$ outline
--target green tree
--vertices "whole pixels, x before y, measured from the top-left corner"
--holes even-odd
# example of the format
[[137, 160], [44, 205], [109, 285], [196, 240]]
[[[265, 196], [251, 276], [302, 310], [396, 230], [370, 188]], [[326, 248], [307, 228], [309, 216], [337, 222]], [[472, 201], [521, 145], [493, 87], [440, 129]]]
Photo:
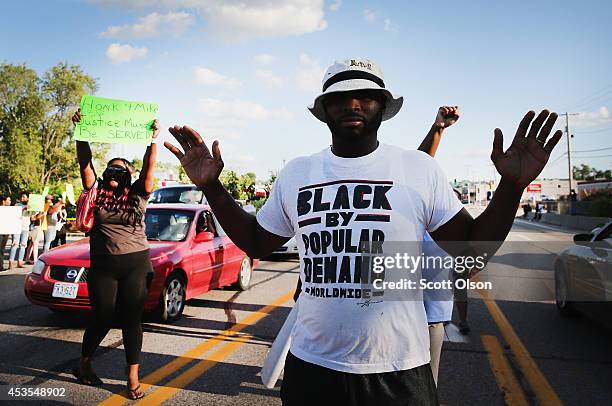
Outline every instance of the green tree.
[[[79, 175], [75, 144], [72, 139], [72, 127], [70, 117], [79, 104], [82, 95], [95, 93], [97, 86], [97, 80], [84, 73], [79, 66], [61, 63], [51, 68], [40, 77], [24, 64], [16, 65], [2, 63], [0, 70], [0, 191], [15, 195], [20, 188], [38, 192], [45, 184], [53, 187], [66, 182], [78, 183]], [[109, 145], [93, 144], [94, 162], [103, 169]]]
[[46, 104], [46, 112], [40, 127], [40, 140], [42, 151], [43, 171], [41, 175], [42, 184], [48, 184], [51, 180], [58, 181], [64, 181], [78, 169], [76, 159], [76, 146], [72, 139], [72, 126], [70, 118], [74, 111], [78, 106], [83, 95], [96, 93], [97, 83], [94, 78], [84, 73], [78, 64], [70, 66], [66, 63], [60, 63], [44, 73], [41, 83], [41, 95]]
[[191, 181], [187, 175], [181, 164], [177, 165], [178, 174], [179, 182], [184, 183], [191, 183]]
[[574, 179], [579, 180], [584, 180], [591, 176], [591, 172], [594, 170], [589, 166], [582, 163], [580, 167], [574, 166], [573, 167], [573, 175]]
[[140, 158], [136, 158], [136, 157], [131, 160], [132, 167], [133, 166], [136, 172], [141, 170], [143, 165], [143, 160]]
[[238, 182], [239, 184], [239, 191], [240, 199], [245, 200], [252, 200], [255, 192], [256, 173], [249, 172], [248, 173], [241, 175]]
[[573, 166], [573, 173], [574, 179], [579, 180], [609, 179], [612, 179], [612, 170], [599, 170], [593, 167], [583, 164], [579, 166], [581, 167]]
[[38, 154], [40, 147], [37, 135], [37, 131], [44, 114], [44, 101], [39, 92], [39, 80], [35, 72], [24, 65], [18, 65], [0, 64], [0, 191], [15, 195], [22, 189], [38, 189], [40, 185], [40, 180], [37, 175], [42, 171]]
[[274, 171], [270, 171], [268, 180], [265, 182], [266, 188], [267, 186], [268, 191], [270, 191], [276, 180], [278, 175], [278, 173]]
[[240, 188], [239, 179], [235, 171], [231, 170], [226, 170], [224, 169], [221, 173], [219, 179], [223, 185], [234, 198], [235, 199], [240, 199]]

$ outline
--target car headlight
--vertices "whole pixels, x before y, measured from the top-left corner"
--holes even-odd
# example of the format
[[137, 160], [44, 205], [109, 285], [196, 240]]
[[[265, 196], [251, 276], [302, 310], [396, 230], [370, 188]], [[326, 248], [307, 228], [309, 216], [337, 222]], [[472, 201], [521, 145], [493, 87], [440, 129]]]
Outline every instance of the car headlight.
[[35, 264], [32, 269], [32, 273], [34, 274], [41, 275], [46, 265], [43, 261], [39, 259]]

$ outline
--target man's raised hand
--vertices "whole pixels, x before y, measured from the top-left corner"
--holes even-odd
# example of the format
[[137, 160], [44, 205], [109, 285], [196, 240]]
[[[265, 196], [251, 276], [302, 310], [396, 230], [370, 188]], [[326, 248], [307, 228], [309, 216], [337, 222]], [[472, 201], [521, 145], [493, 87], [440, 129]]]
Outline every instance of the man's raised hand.
[[452, 125], [457, 122], [460, 116], [459, 106], [440, 106], [434, 124], [438, 128], [444, 129]]
[[502, 178], [513, 183], [522, 190], [540, 174], [548, 160], [552, 151], [562, 136], [562, 130], [557, 130], [552, 137], [548, 138], [550, 134], [558, 115], [547, 110], [543, 110], [534, 121], [535, 111], [529, 111], [521, 121], [511, 145], [504, 153], [503, 148], [503, 135], [500, 129], [496, 127], [495, 132], [491, 159]]
[[212, 145], [212, 154], [198, 133], [188, 126], [175, 126], [168, 129], [169, 131], [180, 144], [184, 152], [169, 142], [164, 142], [164, 146], [172, 152], [179, 160], [187, 175], [195, 185], [202, 189], [218, 179], [224, 165], [222, 160], [218, 141], [215, 140]]

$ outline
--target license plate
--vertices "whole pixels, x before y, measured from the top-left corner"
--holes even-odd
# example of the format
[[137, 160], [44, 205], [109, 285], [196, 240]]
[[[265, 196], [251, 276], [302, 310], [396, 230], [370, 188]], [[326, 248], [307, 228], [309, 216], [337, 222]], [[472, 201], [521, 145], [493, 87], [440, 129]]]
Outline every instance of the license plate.
[[75, 283], [56, 282], [54, 285], [52, 296], [62, 298], [68, 298], [73, 299], [77, 297], [78, 288], [79, 284]]

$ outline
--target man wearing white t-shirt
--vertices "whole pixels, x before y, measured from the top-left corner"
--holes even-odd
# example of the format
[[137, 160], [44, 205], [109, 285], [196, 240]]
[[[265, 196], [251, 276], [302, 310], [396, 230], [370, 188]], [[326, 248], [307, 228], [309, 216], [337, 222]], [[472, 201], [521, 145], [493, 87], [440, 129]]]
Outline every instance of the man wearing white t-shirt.
[[427, 405], [439, 403], [429, 364], [429, 340], [423, 303], [417, 300], [385, 300], [386, 291], [376, 297], [362, 288], [364, 254], [379, 254], [385, 241], [421, 241], [426, 230], [446, 251], [445, 241], [503, 241], [509, 232], [523, 189], [540, 173], [561, 136], [560, 130], [546, 142], [558, 115], [543, 110], [536, 119], [533, 110], [526, 114], [509, 149], [504, 153], [501, 130], [496, 129], [491, 158], [502, 177], [493, 199], [487, 209], [474, 220], [458, 201], [438, 164], [428, 155], [419, 151], [408, 151], [378, 141], [378, 129], [382, 121], [390, 119], [400, 110], [403, 99], [392, 95], [385, 87], [382, 70], [368, 59], [350, 59], [334, 63], [324, 74], [322, 92], [309, 108], [313, 115], [329, 127], [332, 137], [331, 147], [313, 155], [292, 160], [281, 171], [266, 203], [255, 217], [243, 211], [218, 180], [223, 166], [218, 142], [214, 141], [210, 151], [197, 132], [188, 127], [175, 126], [169, 129], [184, 151], [166, 142], [166, 147], [177, 156], [190, 179], [203, 190], [212, 209], [229, 237], [252, 258], [264, 258], [295, 235], [299, 250], [303, 290], [286, 362], [281, 392], [282, 404], [326, 404]]

